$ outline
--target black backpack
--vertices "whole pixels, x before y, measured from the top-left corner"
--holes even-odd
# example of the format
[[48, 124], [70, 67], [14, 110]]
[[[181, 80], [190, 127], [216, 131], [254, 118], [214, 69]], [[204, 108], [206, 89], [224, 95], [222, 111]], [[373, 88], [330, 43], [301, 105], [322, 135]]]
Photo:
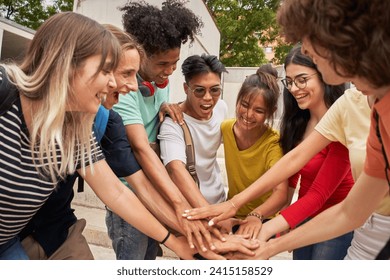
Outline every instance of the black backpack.
[[6, 71], [4, 67], [0, 66], [0, 116], [7, 112], [19, 97], [19, 92], [16, 86], [9, 81], [8, 78]]

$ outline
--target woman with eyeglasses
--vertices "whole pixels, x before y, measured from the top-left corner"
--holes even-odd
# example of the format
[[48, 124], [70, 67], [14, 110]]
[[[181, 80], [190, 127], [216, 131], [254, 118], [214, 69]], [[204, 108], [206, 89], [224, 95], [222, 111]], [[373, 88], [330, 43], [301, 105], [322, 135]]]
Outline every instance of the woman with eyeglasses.
[[[221, 125], [224, 145], [225, 163], [228, 182], [228, 198], [230, 199], [244, 190], [260, 177], [278, 161], [284, 155], [279, 143], [279, 133], [272, 127], [280, 93], [277, 81], [278, 73], [269, 63], [260, 67], [256, 72], [245, 79], [238, 93], [236, 103], [236, 117], [224, 121]], [[235, 217], [247, 221], [235, 231], [236, 227], [232, 229], [237, 234], [249, 234], [252, 239], [257, 237], [264, 222], [273, 217], [287, 203], [287, 179], [279, 184], [275, 184], [273, 189], [252, 201], [245, 204], [236, 213]]]
[[[300, 179], [298, 201], [281, 211], [280, 215], [265, 225], [260, 235], [260, 239], [265, 241], [278, 232], [293, 228], [315, 216], [319, 213], [343, 200], [349, 192], [354, 183], [350, 167], [348, 149], [339, 142], [332, 142], [317, 154], [297, 173], [289, 179], [289, 187], [296, 188]], [[293, 149], [308, 136], [330, 107], [344, 92], [344, 85], [332, 86], [325, 84], [313, 61], [308, 56], [302, 55], [300, 46], [296, 46], [290, 51], [285, 60], [286, 77], [282, 82], [285, 87], [283, 94], [284, 104], [284, 111], [281, 123], [281, 145], [284, 153], [286, 154]], [[292, 259], [299, 260], [316, 260], [323, 259], [327, 260], [344, 259], [354, 233], [350, 232], [339, 237], [330, 240], [294, 250]]]

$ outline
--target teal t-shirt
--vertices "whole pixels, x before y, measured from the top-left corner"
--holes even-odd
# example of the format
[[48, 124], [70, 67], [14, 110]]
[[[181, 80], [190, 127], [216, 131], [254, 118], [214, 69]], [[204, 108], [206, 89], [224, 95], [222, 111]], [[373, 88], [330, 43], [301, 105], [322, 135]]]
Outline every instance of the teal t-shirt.
[[136, 92], [129, 92], [128, 94], [119, 96], [119, 102], [112, 108], [122, 117], [124, 125], [135, 124], [140, 124], [144, 125], [146, 132], [148, 136], [149, 142], [155, 142], [157, 138], [157, 126], [159, 121], [158, 116], [161, 104], [169, 101], [169, 83], [165, 88], [161, 88], [155, 87], [156, 90], [154, 96], [144, 97], [139, 90]]

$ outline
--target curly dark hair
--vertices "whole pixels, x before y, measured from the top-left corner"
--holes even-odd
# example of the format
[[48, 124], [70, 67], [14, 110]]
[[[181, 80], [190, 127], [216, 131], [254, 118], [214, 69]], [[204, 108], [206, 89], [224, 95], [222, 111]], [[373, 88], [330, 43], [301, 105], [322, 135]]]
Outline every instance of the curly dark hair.
[[[280, 141], [282, 149], [285, 154], [291, 150], [302, 140], [308, 123], [310, 119], [310, 111], [307, 109], [304, 110], [300, 109], [296, 100], [289, 91], [288, 89], [284, 88], [283, 93], [283, 99], [284, 107], [280, 129]], [[322, 76], [313, 62], [309, 57], [301, 53], [301, 46], [297, 45], [290, 51], [285, 60], [284, 68], [291, 64], [302, 65], [314, 69], [318, 74], [318, 76], [324, 87], [324, 101], [327, 108], [328, 108], [345, 92], [345, 85], [329, 85], [324, 83]]]
[[195, 35], [200, 34], [200, 30], [203, 26], [203, 21], [190, 10], [183, 5], [187, 2], [179, 0], [168, 0], [162, 3], [162, 8], [160, 9], [143, 1], [131, 1], [119, 9], [124, 12], [122, 19], [124, 30], [134, 36], [137, 40], [144, 48], [148, 56], [158, 53], [177, 48], [188, 41], [193, 42]]
[[390, 1], [376, 0], [284, 0], [278, 12], [277, 19], [288, 42], [296, 43], [306, 37], [312, 44], [318, 54], [324, 57], [326, 56], [317, 49], [322, 48], [329, 52], [327, 57], [338, 75], [343, 76], [338, 69], [342, 70], [345, 76], [355, 76], [364, 77], [375, 86], [382, 87], [390, 84], [390, 28]]

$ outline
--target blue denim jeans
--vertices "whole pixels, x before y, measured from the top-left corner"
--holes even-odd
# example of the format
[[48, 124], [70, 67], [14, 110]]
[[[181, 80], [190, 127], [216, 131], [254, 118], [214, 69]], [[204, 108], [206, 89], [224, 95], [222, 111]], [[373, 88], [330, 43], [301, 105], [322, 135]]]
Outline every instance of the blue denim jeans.
[[112, 245], [115, 252], [117, 260], [155, 260], [157, 255], [158, 249], [158, 242], [151, 238], [150, 238], [125, 221], [117, 215], [111, 211], [107, 209], [106, 216], [106, 225], [108, 230], [108, 234], [112, 241]]
[[293, 260], [343, 260], [347, 253], [349, 247], [351, 243], [353, 236], [353, 232], [349, 232], [336, 238], [326, 241], [314, 244], [297, 249], [293, 251]]
[[15, 237], [8, 241], [4, 244], [0, 245], [0, 260], [27, 260], [29, 259], [24, 249], [23, 248], [19, 239], [16, 235]]

